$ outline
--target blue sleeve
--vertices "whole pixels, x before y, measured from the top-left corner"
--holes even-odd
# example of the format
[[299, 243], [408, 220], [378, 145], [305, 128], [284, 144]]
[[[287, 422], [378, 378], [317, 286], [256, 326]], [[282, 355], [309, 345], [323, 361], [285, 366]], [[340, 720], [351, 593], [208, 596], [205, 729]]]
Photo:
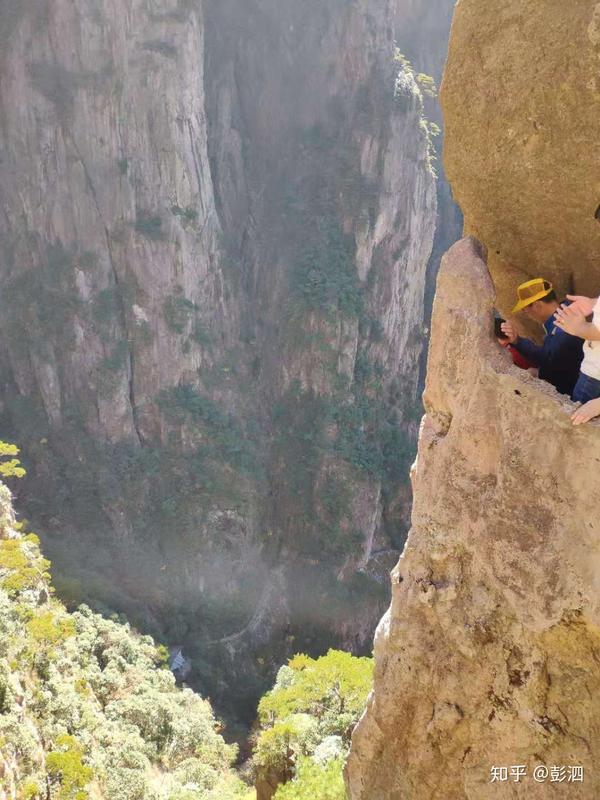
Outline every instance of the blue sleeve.
[[519, 337], [517, 341], [513, 346], [524, 356], [537, 366], [540, 366], [544, 350], [542, 346], [536, 344], [532, 341], [526, 338]]

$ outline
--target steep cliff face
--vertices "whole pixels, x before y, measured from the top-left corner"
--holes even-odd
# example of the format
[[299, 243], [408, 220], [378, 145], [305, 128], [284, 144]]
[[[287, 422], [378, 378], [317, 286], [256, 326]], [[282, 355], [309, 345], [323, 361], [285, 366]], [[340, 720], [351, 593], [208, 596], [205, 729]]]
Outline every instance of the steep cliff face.
[[[398, 33], [397, 38], [403, 52], [418, 69], [433, 77], [438, 87], [441, 82], [446, 60], [448, 39], [455, 6], [455, 0], [431, 0], [425, 3], [420, 0], [405, 0], [400, 7], [396, 24]], [[425, 96], [426, 116], [440, 127], [440, 137], [435, 139], [437, 184], [437, 216], [435, 236], [426, 279], [426, 325], [430, 320], [436, 279], [442, 256], [449, 247], [461, 237], [463, 228], [462, 214], [452, 195], [441, 155], [443, 147], [443, 123], [440, 104], [437, 99]], [[425, 370], [426, 351], [423, 355], [423, 382]]]
[[[551, 388], [513, 366], [491, 337], [495, 291], [474, 239], [464, 239], [447, 253], [438, 279], [425, 399], [427, 413], [422, 424], [414, 481], [413, 524], [406, 547], [392, 575], [393, 601], [377, 630], [375, 688], [365, 715], [355, 732], [347, 774], [350, 798], [369, 800], [438, 798], [484, 800], [506, 790], [512, 797], [543, 798], [564, 796], [567, 784], [574, 797], [593, 800], [600, 790], [595, 765], [600, 754], [598, 649], [600, 645], [600, 594], [597, 587], [600, 555], [599, 500], [594, 469], [600, 450], [600, 425], [574, 430], [568, 412], [571, 405]], [[539, 766], [584, 766], [583, 784], [546, 776], [545, 780], [534, 781], [533, 770]], [[491, 783], [491, 768], [525, 764], [528, 776], [503, 784]]]
[[[271, 658], [280, 663], [292, 647], [317, 645], [323, 631], [359, 648], [368, 638], [386, 592], [377, 579], [403, 538], [410, 489], [402, 482], [414, 434], [426, 264], [432, 246], [436, 201], [419, 89], [408, 72], [395, 93], [394, 3], [209, 0], [57, 2], [8, 2], [0, 12], [3, 78], [0, 93], [0, 187], [2, 424], [23, 447], [30, 473], [21, 501], [43, 532], [64, 593], [123, 610], [192, 651], [198, 679], [207, 679], [215, 662], [241, 669]], [[255, 674], [247, 669], [241, 685], [246, 691]]]
[[[600, 748], [599, 710], [596, 703], [600, 633], [598, 577], [600, 504], [595, 468], [600, 450], [600, 425], [573, 428], [569, 416], [574, 406], [548, 386], [514, 367], [493, 340], [492, 313], [495, 305], [507, 310], [514, 301], [515, 282], [524, 275], [547, 274], [563, 292], [567, 287], [597, 295], [600, 276], [596, 261], [599, 231], [594, 215], [598, 201], [593, 166], [596, 162], [597, 76], [596, 3], [487, 3], [463, 0], [457, 4], [442, 95], [446, 127], [446, 168], [469, 230], [481, 239], [466, 238], [447, 253], [437, 284], [425, 399], [426, 410], [413, 477], [415, 495], [411, 533], [399, 563], [392, 574], [393, 600], [377, 631], [375, 687], [364, 716], [356, 730], [346, 776], [352, 800], [447, 798], [482, 800], [500, 795], [532, 798], [572, 796], [592, 800], [600, 791], [595, 766]], [[506, 768], [506, 782], [492, 781], [492, 767]], [[583, 767], [583, 781], [573, 781], [572, 766]], [[526, 771], [521, 778], [510, 769], [520, 764]]]

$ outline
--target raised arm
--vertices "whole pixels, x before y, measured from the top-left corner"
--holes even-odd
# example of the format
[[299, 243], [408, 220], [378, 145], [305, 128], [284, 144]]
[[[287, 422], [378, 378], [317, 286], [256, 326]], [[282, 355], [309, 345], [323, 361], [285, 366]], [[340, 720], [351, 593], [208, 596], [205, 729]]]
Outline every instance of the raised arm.
[[[596, 341], [600, 341], [600, 329], [592, 322], [587, 322], [586, 318], [591, 312], [586, 313], [589, 305], [573, 303], [567, 306], [563, 305], [557, 311], [555, 315], [555, 325], [567, 333], [586, 340]], [[582, 298], [591, 302], [593, 311], [596, 302], [588, 298]]]
[[508, 338], [509, 343], [515, 347], [518, 351], [532, 362], [535, 366], [540, 367], [543, 353], [543, 348], [530, 340], [519, 336], [513, 323], [506, 322], [501, 325], [503, 331]]
[[598, 298], [592, 298], [585, 296], [567, 295], [567, 298], [570, 302], [570, 307], [578, 308], [583, 312], [586, 317], [592, 314]]

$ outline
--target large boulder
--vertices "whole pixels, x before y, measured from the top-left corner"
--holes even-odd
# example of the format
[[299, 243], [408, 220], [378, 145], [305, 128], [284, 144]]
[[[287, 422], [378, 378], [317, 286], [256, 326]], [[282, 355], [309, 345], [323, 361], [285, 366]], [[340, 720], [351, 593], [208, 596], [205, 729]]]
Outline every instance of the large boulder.
[[513, 303], [515, 285], [522, 280], [542, 274], [555, 282], [562, 293], [569, 289], [598, 296], [600, 289], [600, 154], [598, 139], [600, 112], [600, 3], [593, 0], [571, 2], [528, 0], [461, 0], [457, 3], [441, 96], [446, 126], [445, 167], [455, 196], [465, 214], [465, 231], [476, 236], [488, 248], [489, 264], [503, 311]]

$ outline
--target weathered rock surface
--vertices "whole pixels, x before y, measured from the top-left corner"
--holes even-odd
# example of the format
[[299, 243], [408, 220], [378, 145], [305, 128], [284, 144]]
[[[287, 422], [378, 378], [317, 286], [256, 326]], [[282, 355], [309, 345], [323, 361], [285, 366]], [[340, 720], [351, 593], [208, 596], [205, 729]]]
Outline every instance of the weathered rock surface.
[[[574, 428], [569, 419], [571, 404], [549, 387], [514, 366], [493, 340], [494, 287], [475, 240], [468, 238], [455, 245], [446, 255], [438, 281], [425, 398], [426, 410], [413, 477], [415, 496], [412, 528], [399, 564], [392, 574], [393, 601], [376, 634], [376, 684], [365, 714], [354, 734], [347, 779], [351, 800], [484, 800], [501, 796], [529, 798], [571, 797], [592, 800], [600, 794], [600, 781], [596, 768], [600, 754], [600, 496], [597, 490], [597, 470], [600, 459], [600, 424]], [[534, 781], [533, 770], [537, 766], [584, 766], [584, 782]], [[528, 775], [518, 782], [490, 783], [492, 766], [526, 765]]]
[[21, 501], [43, 535], [63, 595], [127, 611], [136, 622], [184, 646], [204, 682], [217, 662], [244, 675], [211, 688], [212, 697], [248, 687], [292, 649], [330, 643], [332, 630], [346, 646], [365, 646], [386, 601], [384, 553], [400, 548], [407, 528], [409, 488], [402, 480], [416, 433], [417, 388], [426, 268], [434, 232], [436, 200], [419, 88], [407, 75], [404, 93], [394, 96], [396, 2], [321, 0], [144, 0], [8, 1], [0, 9], [2, 80], [0, 88], [0, 304], [0, 370], [3, 430], [22, 446], [29, 471]]
[[491, 0], [461, 0], [457, 3], [441, 97], [446, 126], [445, 165], [455, 196], [465, 215], [465, 231], [477, 237], [488, 248], [490, 269], [497, 288], [500, 306], [505, 311], [513, 305], [516, 283], [542, 274], [555, 282], [561, 292], [571, 289], [596, 296], [599, 290], [600, 221], [595, 216], [600, 206], [600, 151], [598, 147], [598, 120], [600, 113], [600, 6], [596, 0], [580, 0], [571, 3], [512, 0], [499, 4]]
[[[600, 679], [600, 595], [597, 575], [600, 558], [600, 504], [594, 468], [600, 462], [600, 425], [573, 428], [569, 418], [570, 402], [513, 365], [492, 339], [492, 311], [496, 305], [506, 312], [513, 304], [516, 282], [543, 273], [562, 291], [598, 294], [600, 227], [595, 215], [599, 202], [597, 128], [599, 71], [596, 3], [494, 3], [460, 0], [456, 9], [442, 94], [446, 127], [445, 168], [465, 216], [466, 232], [476, 235], [455, 245], [445, 258], [438, 281], [419, 454], [413, 472], [414, 501], [412, 529], [398, 566], [392, 574], [393, 601], [376, 634], [376, 684], [364, 717], [355, 732], [346, 778], [351, 800], [482, 800], [500, 796], [542, 798], [569, 796], [592, 800], [600, 790], [594, 768], [600, 752], [600, 709], [596, 701]], [[502, 784], [491, 781], [493, 766], [508, 768], [508, 780]], [[569, 781], [568, 768], [583, 766], [584, 782]], [[509, 770], [522, 764], [528, 773], [517, 782]]]

